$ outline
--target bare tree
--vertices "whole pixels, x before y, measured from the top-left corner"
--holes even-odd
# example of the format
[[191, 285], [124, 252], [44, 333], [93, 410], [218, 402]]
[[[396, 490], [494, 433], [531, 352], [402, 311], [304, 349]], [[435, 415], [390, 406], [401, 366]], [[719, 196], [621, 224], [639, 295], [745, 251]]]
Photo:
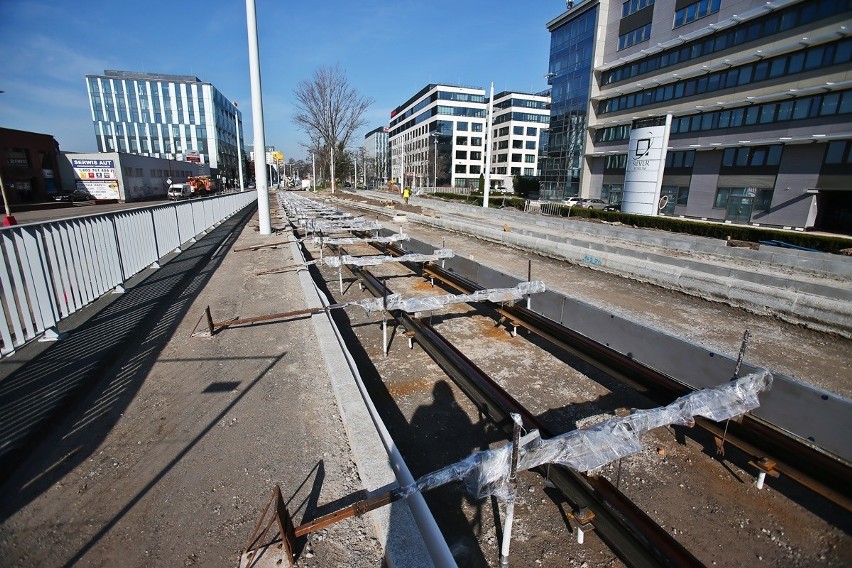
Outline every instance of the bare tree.
[[357, 130], [365, 125], [363, 114], [374, 101], [369, 98], [362, 98], [357, 91], [350, 86], [344, 72], [338, 65], [332, 67], [323, 67], [314, 72], [312, 79], [300, 82], [294, 93], [298, 102], [296, 114], [293, 118], [294, 122], [307, 133], [311, 140], [311, 145], [317, 149], [330, 149], [329, 162], [332, 191], [335, 191], [335, 152], [347, 146], [350, 139]]

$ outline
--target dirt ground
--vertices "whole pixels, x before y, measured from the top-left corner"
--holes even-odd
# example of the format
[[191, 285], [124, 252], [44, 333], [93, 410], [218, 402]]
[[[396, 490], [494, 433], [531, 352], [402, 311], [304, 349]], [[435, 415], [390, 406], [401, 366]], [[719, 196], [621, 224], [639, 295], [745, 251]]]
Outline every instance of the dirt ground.
[[[748, 461], [731, 450], [726, 457], [716, 455], [712, 439], [671, 427], [648, 434], [642, 452], [596, 471], [615, 484], [708, 566], [741, 566], [747, 563], [770, 566], [843, 566], [852, 562], [849, 514], [787, 483], [757, 491]], [[747, 360], [846, 395], [850, 394], [850, 341], [707, 301], [471, 238], [408, 222], [403, 229], [414, 238], [450, 248], [487, 265], [520, 276], [526, 274], [528, 258], [533, 258], [533, 276], [554, 289], [735, 358], [746, 328], [753, 333]], [[651, 403], [569, 355], [540, 349], [534, 338], [513, 338], [491, 318], [471, 310], [457, 309], [431, 317], [432, 323], [470, 357], [556, 431], [566, 431], [612, 416], [616, 407], [651, 407]], [[400, 337], [387, 360], [381, 357], [381, 337], [376, 327], [359, 318], [350, 324], [375, 369], [374, 395], [385, 402], [386, 421], [397, 426], [394, 434], [415, 474], [424, 473], [489, 445], [505, 443], [505, 436], [483, 421], [469, 401], [419, 349], [409, 350]], [[524, 473], [512, 550], [525, 566], [606, 566], [622, 564], [597, 539], [588, 538], [582, 548], [574, 543], [564, 504], [546, 489], [540, 477]], [[499, 553], [499, 504], [473, 501], [459, 488], [448, 488], [426, 498], [441, 523], [454, 535], [449, 544], [466, 551], [468, 566], [495, 566]], [[421, 279], [382, 266], [373, 272], [389, 276], [392, 289], [405, 295], [439, 294]]]
[[[1, 488], [0, 565], [24, 567], [80, 566], [235, 566], [274, 486], [280, 484], [296, 523], [328, 511], [328, 506], [361, 488], [324, 364], [320, 364], [310, 318], [227, 330], [210, 337], [189, 337], [209, 304], [216, 321], [304, 308], [304, 297], [294, 272], [259, 278], [254, 272], [292, 262], [288, 248], [267, 248], [252, 252], [231, 252], [235, 248], [283, 240], [281, 234], [261, 238], [254, 222], [236, 229], [233, 240], [222, 238], [222, 247], [177, 298], [159, 298], [157, 275], [127, 291], [163, 303], [156, 319], [137, 333], [115, 366], [102, 369], [102, 380], [41, 440], [31, 456]], [[300, 566], [381, 566], [382, 550], [366, 517], [316, 532], [300, 551]], [[91, 333], [86, 326], [72, 333]]]
[[[209, 304], [216, 320], [303, 308], [302, 293], [294, 273], [255, 276], [256, 272], [291, 263], [286, 246], [236, 254], [232, 249], [285, 239], [281, 234], [260, 238], [254, 221], [234, 236], [179, 296], [164, 303], [156, 319], [135, 337], [118, 363], [100, 370], [102, 379], [35, 448], [32, 455], [0, 489], [0, 566], [234, 566], [274, 485], [280, 484], [297, 521], [318, 516], [361, 487], [328, 379], [312, 345], [316, 341], [309, 319], [227, 330], [209, 338], [189, 337]], [[849, 516], [789, 486], [754, 488], [752, 474], [733, 456], [723, 460], [709, 453], [711, 442], [678, 430], [662, 429], [648, 436], [644, 451], [598, 472], [616, 484], [708, 566], [852, 566]], [[548, 286], [735, 357], [745, 327], [754, 334], [748, 360], [850, 396], [850, 342], [708, 302], [554, 260], [534, 257], [533, 274]], [[336, 318], [362, 368], [361, 372], [415, 477], [504, 440], [417, 346], [410, 350], [402, 337], [395, 336], [389, 358], [383, 357], [379, 322], [358, 312], [340, 311]], [[569, 429], [609, 416], [616, 407], [643, 405], [634, 394], [567, 355], [542, 349], [523, 334], [513, 339], [485, 313], [467, 309], [435, 318], [436, 327], [464, 347], [466, 353], [556, 428]], [[538, 476], [522, 473], [511, 555], [514, 566], [589, 567], [623, 565], [593, 534], [578, 546], [567, 519], [567, 507]], [[474, 501], [457, 485], [427, 493], [427, 500], [461, 566], [499, 566], [501, 505], [496, 500]], [[300, 551], [299, 566], [383, 566], [382, 551], [366, 519], [351, 519], [311, 536]], [[461, 251], [481, 262], [517, 275], [526, 274], [527, 253], [409, 223], [411, 236]], [[431, 294], [427, 283], [400, 271], [391, 287]], [[138, 290], [157, 299], [156, 280]], [[346, 291], [346, 300], [359, 293], [354, 285]], [[327, 274], [330, 290], [336, 286], [336, 275]]]

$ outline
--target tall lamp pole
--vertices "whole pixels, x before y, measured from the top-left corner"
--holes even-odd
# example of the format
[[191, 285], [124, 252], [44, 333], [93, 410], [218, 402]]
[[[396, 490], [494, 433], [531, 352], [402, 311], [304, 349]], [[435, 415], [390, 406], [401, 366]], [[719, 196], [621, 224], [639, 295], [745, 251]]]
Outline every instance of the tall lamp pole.
[[434, 144], [434, 156], [433, 179], [433, 187], [437, 189], [437, 147], [439, 134], [436, 130], [430, 134], [433, 138]]
[[269, 201], [268, 182], [266, 175], [265, 134], [264, 127], [258, 39], [257, 34], [257, 22], [255, 0], [246, 0], [247, 24], [250, 66], [250, 76], [252, 99], [252, 110], [255, 156], [255, 167], [259, 228], [260, 235], [272, 235]]
[[236, 129], [237, 151], [239, 179], [239, 187], [241, 192], [244, 191], [243, 164], [241, 145], [241, 141], [239, 119], [239, 115], [237, 109], [237, 101], [232, 101], [235, 108], [235, 123]]
[[312, 190], [315, 194], [316, 192], [316, 174], [315, 157], [315, 153], [311, 152], [312, 160]]

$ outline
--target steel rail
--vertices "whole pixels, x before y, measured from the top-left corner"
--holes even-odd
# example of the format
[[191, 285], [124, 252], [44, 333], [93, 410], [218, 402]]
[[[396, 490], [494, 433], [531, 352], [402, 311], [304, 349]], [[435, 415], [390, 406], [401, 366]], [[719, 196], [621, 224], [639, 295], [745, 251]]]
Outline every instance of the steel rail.
[[[602, 541], [628, 566], [641, 567], [669, 566], [673, 567], [704, 566], [692, 554], [605, 479], [587, 476], [559, 465], [539, 469], [563, 494], [573, 507], [575, 519], [593, 525]], [[433, 359], [459, 386], [481, 411], [499, 426], [507, 431], [511, 428], [510, 412], [520, 413], [526, 429], [537, 429], [546, 436], [552, 435], [533, 415], [430, 326], [402, 311], [397, 317], [407, 330], [413, 332], [418, 342]], [[385, 285], [366, 270], [351, 266], [353, 273], [361, 279], [367, 289], [379, 298], [389, 292]]]
[[[770, 473], [778, 472], [848, 511], [852, 511], [852, 469], [849, 464], [795, 437], [765, 421], [747, 413], [740, 422], [730, 421], [727, 432], [715, 422], [699, 417], [695, 424], [715, 436], [717, 440], [732, 445], [761, 463], [771, 463]], [[499, 308], [498, 312], [522, 324], [530, 331], [587, 362], [604, 372], [639, 391], [655, 402], [663, 405], [696, 390], [673, 378], [524, 307], [516, 305]], [[436, 265], [429, 265], [424, 271], [451, 286], [467, 293], [482, 289], [480, 285]]]

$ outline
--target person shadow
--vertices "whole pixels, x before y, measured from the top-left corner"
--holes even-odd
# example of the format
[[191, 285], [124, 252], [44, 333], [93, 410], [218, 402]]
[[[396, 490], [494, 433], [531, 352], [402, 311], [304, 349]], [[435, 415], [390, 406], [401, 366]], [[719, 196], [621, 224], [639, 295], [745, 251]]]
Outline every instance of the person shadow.
[[[478, 422], [473, 423], [464, 409], [459, 405], [452, 387], [447, 381], [441, 380], [434, 385], [431, 404], [421, 406], [416, 409], [409, 424], [410, 448], [405, 454], [406, 462], [415, 478], [462, 460], [480, 449], [486, 449], [491, 441], [506, 438], [480, 415]], [[483, 554], [478, 542], [479, 536], [491, 529], [489, 524], [483, 522], [483, 516], [489, 513], [486, 500], [477, 500], [467, 494], [462, 483], [453, 482], [424, 493], [424, 497], [438, 524], [459, 567], [488, 567], [489, 563]], [[472, 508], [474, 512], [471, 520], [464, 511]]]

